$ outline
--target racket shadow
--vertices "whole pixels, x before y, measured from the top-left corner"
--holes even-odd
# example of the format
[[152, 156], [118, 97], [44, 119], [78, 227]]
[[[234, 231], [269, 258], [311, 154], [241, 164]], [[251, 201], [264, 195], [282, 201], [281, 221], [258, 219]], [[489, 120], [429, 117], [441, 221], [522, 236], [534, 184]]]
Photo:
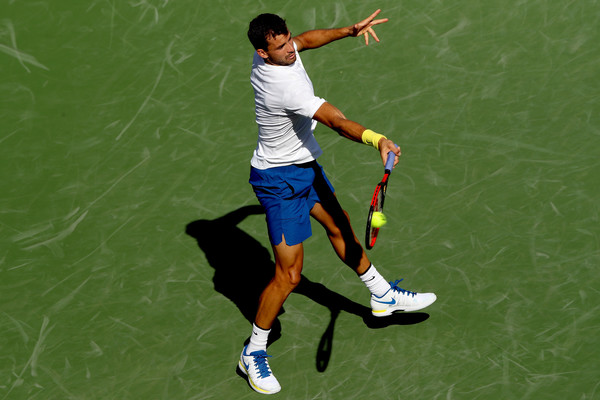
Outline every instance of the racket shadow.
[[[200, 219], [186, 225], [186, 234], [195, 239], [199, 247], [203, 251], [210, 266], [214, 269], [213, 284], [216, 291], [232, 301], [250, 324], [254, 322], [260, 295], [273, 276], [276, 267], [269, 251], [253, 237], [237, 226], [249, 216], [265, 214], [260, 204], [242, 207], [214, 220]], [[338, 316], [342, 311], [358, 316], [369, 329], [379, 329], [394, 325], [410, 325], [425, 321], [430, 316], [425, 313], [394, 314], [384, 318], [377, 318], [372, 315], [370, 308], [355, 302], [329, 289], [322, 284], [313, 282], [302, 274], [300, 283], [293, 293], [302, 295], [327, 308], [331, 314], [330, 322], [321, 339], [317, 350], [316, 365], [318, 371], [324, 372], [328, 366], [332, 350], [335, 325]], [[269, 346], [281, 337], [281, 322], [276, 318], [269, 339]], [[282, 308], [280, 315], [286, 311]]]
[[342, 295], [331, 290], [319, 283], [313, 282], [303, 276], [300, 283], [294, 292], [305, 296], [309, 298], [313, 301], [329, 309], [331, 316], [330, 322], [321, 339], [317, 348], [316, 367], [319, 372], [323, 372], [327, 369], [332, 352], [335, 326], [337, 318], [341, 312], [344, 312], [355, 315], [362, 319], [364, 324], [371, 329], [379, 329], [397, 325], [411, 325], [421, 323], [429, 318], [429, 314], [423, 312], [407, 313], [399, 313], [384, 317], [377, 317], [373, 316], [371, 308], [355, 302]]

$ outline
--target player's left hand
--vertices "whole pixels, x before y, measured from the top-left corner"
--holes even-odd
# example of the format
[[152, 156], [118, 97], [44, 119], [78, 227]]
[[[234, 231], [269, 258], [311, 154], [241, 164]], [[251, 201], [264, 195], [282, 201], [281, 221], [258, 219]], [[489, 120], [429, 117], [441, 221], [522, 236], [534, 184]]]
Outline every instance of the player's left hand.
[[394, 152], [396, 155], [394, 162], [394, 168], [398, 164], [399, 160], [399, 156], [401, 155], [401, 151], [400, 147], [395, 144], [394, 141], [384, 138], [382, 138], [379, 143], [379, 149], [384, 166], [385, 165], [388, 155], [390, 151]]
[[355, 37], [362, 35], [364, 35], [365, 39], [365, 44], [368, 45], [369, 43], [369, 34], [378, 42], [380, 41], [372, 28], [372, 26], [387, 22], [388, 18], [374, 20], [374, 18], [382, 11], [379, 9], [370, 16], [364, 20], [352, 26], [352, 36]]

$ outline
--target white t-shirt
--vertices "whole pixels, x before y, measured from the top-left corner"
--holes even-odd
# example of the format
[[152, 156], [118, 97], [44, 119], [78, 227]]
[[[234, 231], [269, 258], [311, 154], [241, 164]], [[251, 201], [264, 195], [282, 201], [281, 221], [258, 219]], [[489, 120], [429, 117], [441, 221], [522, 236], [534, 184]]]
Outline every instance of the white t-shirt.
[[321, 155], [322, 151], [313, 134], [317, 122], [311, 118], [326, 100], [315, 96], [312, 83], [305, 70], [299, 55], [295, 42], [296, 60], [293, 65], [285, 66], [265, 64], [264, 59], [255, 52], [252, 65], [251, 80], [255, 95], [255, 101], [256, 121], [258, 125], [258, 142], [250, 164], [257, 169], [264, 169], [308, 162], [314, 160]]

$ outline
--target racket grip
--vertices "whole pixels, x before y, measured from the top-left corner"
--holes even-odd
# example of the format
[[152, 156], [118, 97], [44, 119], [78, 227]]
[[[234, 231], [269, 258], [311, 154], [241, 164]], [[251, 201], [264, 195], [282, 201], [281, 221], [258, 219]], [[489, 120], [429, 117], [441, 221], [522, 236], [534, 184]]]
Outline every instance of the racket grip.
[[388, 151], [388, 156], [385, 165], [385, 170], [387, 170], [391, 171], [394, 165], [395, 157], [395, 156], [394, 152], [390, 151], [389, 153]]

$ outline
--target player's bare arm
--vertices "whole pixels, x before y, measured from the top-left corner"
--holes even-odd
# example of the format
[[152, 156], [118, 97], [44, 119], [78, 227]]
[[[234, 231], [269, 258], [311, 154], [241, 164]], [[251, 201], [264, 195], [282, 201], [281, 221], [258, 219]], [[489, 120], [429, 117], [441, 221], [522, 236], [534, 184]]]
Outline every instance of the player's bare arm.
[[[364, 126], [354, 121], [347, 119], [341, 111], [330, 103], [326, 102], [314, 114], [313, 119], [330, 128], [347, 138], [356, 142], [362, 143], [362, 136], [366, 129]], [[401, 154], [400, 148], [396, 146], [394, 142], [386, 138], [382, 138], [379, 143], [379, 149], [383, 164], [387, 159], [387, 155], [390, 150], [398, 156], [402, 155]], [[394, 165], [398, 163], [398, 158], [397, 156]]]
[[347, 37], [355, 37], [364, 35], [366, 45], [369, 45], [369, 36], [372, 36], [375, 41], [380, 42], [372, 26], [387, 22], [388, 18], [380, 19], [374, 19], [382, 11], [379, 9], [367, 18], [353, 25], [346, 27], [331, 29], [321, 29], [308, 31], [294, 37], [293, 39], [297, 46], [299, 51], [317, 48], [337, 40]]

